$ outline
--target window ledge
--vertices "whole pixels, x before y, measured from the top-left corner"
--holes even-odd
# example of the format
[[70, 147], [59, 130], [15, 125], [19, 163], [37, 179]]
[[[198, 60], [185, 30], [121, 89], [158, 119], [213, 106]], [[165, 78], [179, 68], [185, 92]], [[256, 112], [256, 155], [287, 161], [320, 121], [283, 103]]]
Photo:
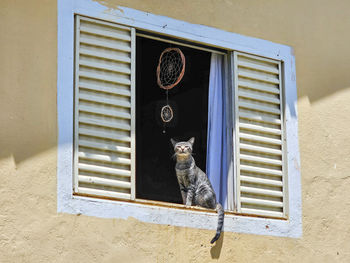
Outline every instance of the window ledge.
[[[194, 207], [186, 208], [181, 205], [175, 205], [175, 207], [156, 206], [151, 204], [143, 204], [136, 202], [131, 202], [92, 198], [81, 196], [72, 196], [69, 198], [65, 198], [65, 201], [61, 203], [58, 212], [74, 214], [81, 215], [79, 214], [104, 218], [112, 218], [127, 219], [131, 217], [146, 223], [150, 223], [211, 230], [215, 230], [217, 226], [218, 215], [213, 211]], [[299, 238], [302, 232], [301, 223], [291, 219], [287, 220], [279, 219], [263, 218], [237, 215], [230, 213], [225, 213], [225, 218], [223, 231], [263, 235]]]

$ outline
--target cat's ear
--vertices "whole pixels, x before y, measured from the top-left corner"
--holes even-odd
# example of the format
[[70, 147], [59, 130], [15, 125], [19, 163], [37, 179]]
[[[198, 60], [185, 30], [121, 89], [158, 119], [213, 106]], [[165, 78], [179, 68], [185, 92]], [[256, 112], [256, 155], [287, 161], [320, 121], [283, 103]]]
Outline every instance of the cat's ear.
[[194, 137], [193, 137], [189, 139], [188, 142], [193, 146], [195, 139]]
[[170, 139], [173, 146], [175, 147], [175, 146], [177, 142], [173, 139], [172, 138]]

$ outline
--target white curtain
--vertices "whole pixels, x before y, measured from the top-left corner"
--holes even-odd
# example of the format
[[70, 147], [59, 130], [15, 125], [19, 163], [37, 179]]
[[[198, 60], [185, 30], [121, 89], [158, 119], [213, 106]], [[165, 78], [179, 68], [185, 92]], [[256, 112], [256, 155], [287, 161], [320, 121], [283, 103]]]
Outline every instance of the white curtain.
[[226, 74], [225, 59], [223, 55], [212, 53], [211, 59], [209, 85], [208, 114], [207, 156], [206, 171], [214, 189], [217, 197], [217, 201], [221, 203], [225, 209], [233, 210], [233, 184], [232, 149], [231, 137], [232, 125], [230, 121], [230, 111], [228, 111], [228, 97], [230, 93], [228, 92], [225, 74]]

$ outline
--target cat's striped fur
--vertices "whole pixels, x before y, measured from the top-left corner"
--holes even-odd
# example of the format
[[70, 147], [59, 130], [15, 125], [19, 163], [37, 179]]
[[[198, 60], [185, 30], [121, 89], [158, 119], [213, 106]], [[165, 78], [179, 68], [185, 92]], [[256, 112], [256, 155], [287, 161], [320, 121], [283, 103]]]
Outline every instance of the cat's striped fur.
[[171, 139], [172, 145], [173, 143], [176, 159], [176, 164], [175, 169], [183, 201], [186, 206], [197, 205], [203, 207], [217, 210], [218, 214], [218, 222], [216, 234], [210, 243], [213, 243], [219, 239], [223, 225], [224, 219], [224, 211], [220, 203], [216, 202], [216, 196], [211, 184], [206, 174], [201, 169], [196, 166], [194, 158], [192, 156], [192, 149], [194, 141], [193, 136], [188, 142], [177, 142]]

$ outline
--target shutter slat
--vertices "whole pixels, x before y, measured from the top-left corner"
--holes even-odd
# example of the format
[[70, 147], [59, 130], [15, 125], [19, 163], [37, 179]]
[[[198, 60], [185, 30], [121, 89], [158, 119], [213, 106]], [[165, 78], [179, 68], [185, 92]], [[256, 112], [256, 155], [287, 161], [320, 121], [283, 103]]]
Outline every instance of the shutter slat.
[[78, 156], [83, 159], [99, 161], [113, 163], [121, 164], [126, 165], [130, 165], [131, 163], [130, 159], [117, 157], [111, 157], [110, 155], [96, 154], [89, 153], [85, 152], [79, 152]]
[[255, 94], [250, 92], [244, 91], [239, 91], [238, 96], [241, 97], [247, 98], [249, 99], [253, 99], [259, 101], [271, 103], [275, 104], [279, 104], [280, 102], [280, 100], [276, 98], [273, 98], [261, 95], [262, 94]]
[[260, 125], [261, 126], [257, 125], [244, 123], [240, 123], [240, 128], [242, 128], [253, 131], [275, 135], [281, 135], [281, 130], [279, 129], [268, 128]]
[[107, 167], [100, 166], [87, 164], [79, 163], [78, 168], [80, 170], [88, 171], [93, 172], [104, 174], [119, 176], [129, 177], [131, 176], [131, 172], [126, 170], [119, 169]]
[[84, 135], [90, 136], [97, 137], [104, 139], [108, 139], [115, 140], [123, 142], [130, 142], [132, 137], [119, 135], [115, 133], [110, 132], [112, 133], [107, 132], [97, 131], [93, 129], [81, 128], [79, 128], [79, 134]]
[[103, 37], [108, 37], [120, 40], [129, 41], [131, 41], [131, 37], [127, 35], [122, 34], [118, 34], [118, 33], [106, 30], [99, 29], [86, 26], [82, 26], [84, 25], [80, 26], [80, 31], [92, 34], [99, 35]]
[[93, 79], [110, 82], [125, 85], [130, 85], [131, 83], [129, 79], [126, 79], [113, 76], [105, 74], [93, 73], [92, 72], [80, 71], [80, 77], [83, 77]]
[[79, 94], [79, 99], [95, 102], [117, 106], [121, 107], [130, 108], [131, 107], [131, 103], [126, 101], [121, 100], [112, 98], [101, 97], [93, 95], [83, 94]]
[[265, 179], [261, 178], [246, 176], [242, 176], [240, 177], [241, 181], [251, 183], [260, 184], [270, 186], [275, 186], [282, 187], [283, 185], [281, 181]]
[[270, 67], [262, 65], [258, 65], [250, 62], [244, 61], [239, 61], [238, 64], [240, 66], [246, 68], [257, 70], [263, 71], [269, 73], [278, 74], [279, 72], [279, 70], [275, 67], [270, 66]]
[[241, 202], [246, 204], [259, 205], [263, 206], [278, 207], [280, 208], [283, 207], [283, 202], [272, 201], [268, 200], [258, 199], [253, 198], [241, 197]]
[[135, 113], [135, 94], [134, 90], [135, 82], [135, 29], [76, 15], [75, 54], [75, 77], [74, 156], [74, 192], [99, 197], [109, 197], [125, 199], [135, 199]]
[[97, 46], [105, 48], [113, 49], [128, 52], [132, 51], [131, 50], [130, 46], [125, 46], [115, 43], [109, 43], [105, 41], [81, 37], [80, 40], [80, 42], [85, 44]]
[[275, 114], [279, 114], [281, 113], [279, 109], [271, 107], [259, 105], [260, 104], [255, 104], [247, 102], [239, 101], [239, 107], [245, 108], [247, 109], [260, 111]]
[[258, 146], [241, 143], [240, 142], [239, 147], [240, 149], [247, 150], [259, 153], [265, 153], [273, 155], [282, 155], [282, 151], [277, 149], [270, 148]]
[[119, 62], [127, 63], [131, 63], [131, 59], [130, 58], [126, 56], [122, 56], [108, 53], [104, 51], [89, 50], [85, 48], [80, 48], [79, 53], [83, 55], [106, 59]]
[[88, 67], [93, 68], [115, 72], [129, 74], [131, 73], [129, 69], [121, 67], [118, 67], [114, 65], [107, 65], [106, 63], [96, 62], [97, 61], [80, 60], [80, 65]]
[[88, 184], [92, 184], [104, 186], [115, 187], [125, 189], [130, 189], [131, 187], [131, 186], [130, 182], [121, 181], [117, 180], [107, 179], [104, 178], [87, 176], [79, 175], [78, 178], [79, 182]]
[[278, 191], [269, 190], [257, 188], [251, 187], [242, 186], [241, 188], [241, 192], [252, 194], [255, 194], [267, 196], [279, 197], [283, 197], [283, 196], [282, 192]]
[[128, 113], [123, 112], [112, 109], [106, 109], [92, 106], [84, 105], [79, 105], [79, 111], [86, 112], [90, 113], [103, 115], [112, 117], [116, 117], [124, 119], [130, 119], [131, 117], [132, 116]]
[[263, 75], [258, 74], [249, 72], [239, 71], [238, 74], [239, 77], [243, 77], [247, 78], [261, 81], [274, 84], [279, 84], [280, 81], [278, 79], [271, 77], [270, 77]]
[[[245, 53], [237, 52], [236, 52], [238, 57], [240, 58], [247, 59], [251, 62], [255, 63], [254, 64], [258, 63], [257, 66], [260, 62], [261, 65], [261, 63], [265, 65], [277, 67], [279, 63], [280, 62], [273, 59], [261, 57], [259, 57], [255, 55]], [[242, 59], [238, 60], [241, 61], [241, 60]]]
[[126, 96], [130, 97], [131, 95], [130, 90], [121, 89], [109, 87], [103, 86], [102, 84], [100, 85], [90, 83], [80, 82], [79, 85], [80, 88], [82, 88], [96, 91], [100, 92], [104, 92], [119, 95]]
[[282, 141], [278, 139], [274, 139], [266, 137], [254, 135], [248, 134], [246, 134], [240, 131], [239, 138], [247, 139], [245, 140], [250, 140], [258, 142], [272, 144], [277, 145], [281, 145], [282, 143]]
[[247, 165], [241, 165], [240, 168], [243, 171], [245, 171], [257, 173], [269, 175], [282, 176], [282, 171], [275, 170], [271, 169], [264, 168], [251, 166]]
[[249, 88], [254, 90], [266, 92], [274, 94], [279, 94], [280, 92], [278, 88], [269, 87], [263, 86], [265, 85], [260, 85], [256, 83], [251, 83], [242, 79], [243, 80], [238, 80], [238, 86], [240, 87]]
[[249, 214], [258, 215], [262, 216], [275, 217], [279, 218], [284, 216], [284, 214], [280, 212], [271, 211], [261, 210], [256, 209], [242, 208], [241, 211], [244, 214]]
[[264, 116], [258, 114], [254, 114], [242, 112], [239, 112], [238, 116], [241, 118], [243, 118], [254, 121], [264, 122], [264, 123], [277, 125], [281, 124], [281, 120], [279, 119], [272, 118]]
[[235, 93], [235, 125], [237, 178], [236, 191], [236, 212], [262, 216], [286, 217], [285, 178], [284, 157], [283, 106], [282, 96], [281, 63], [280, 61], [263, 58], [253, 55], [249, 55], [242, 53], [234, 52], [233, 56]]
[[131, 153], [131, 149], [127, 147], [124, 147], [116, 145], [112, 142], [108, 143], [106, 142], [102, 143], [98, 142], [83, 140], [85, 139], [80, 139], [79, 142], [79, 146], [91, 148], [101, 150], [114, 152], [125, 153]]
[[104, 190], [95, 189], [83, 187], [79, 187], [78, 193], [90, 195], [95, 196], [99, 196], [116, 198], [121, 199], [131, 199], [131, 194], [129, 194], [121, 192], [116, 192]]
[[79, 123], [81, 123], [93, 125], [107, 127], [112, 128], [129, 131], [131, 130], [131, 126], [123, 123], [119, 123], [108, 121], [99, 120], [85, 117], [79, 117]]
[[282, 162], [283, 161], [270, 158], [259, 157], [251, 155], [241, 154], [240, 153], [240, 158], [243, 160], [245, 160], [253, 162], [257, 162], [267, 164], [278, 165], [282, 165]]

